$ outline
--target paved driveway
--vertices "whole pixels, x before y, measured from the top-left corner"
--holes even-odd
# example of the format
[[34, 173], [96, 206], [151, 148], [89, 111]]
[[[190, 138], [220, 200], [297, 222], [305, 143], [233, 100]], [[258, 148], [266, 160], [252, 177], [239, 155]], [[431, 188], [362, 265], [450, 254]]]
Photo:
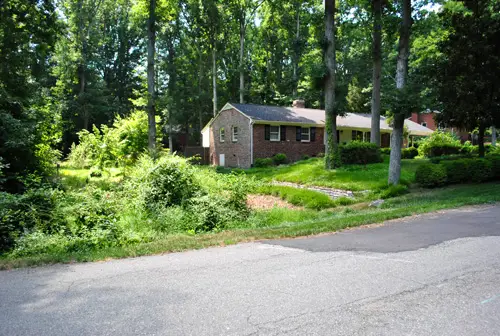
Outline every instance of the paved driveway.
[[53, 266], [0, 272], [0, 335], [500, 335], [500, 206], [492, 206], [448, 211], [390, 223], [381, 227], [359, 229], [311, 238], [253, 243], [157, 256], [94, 263]]

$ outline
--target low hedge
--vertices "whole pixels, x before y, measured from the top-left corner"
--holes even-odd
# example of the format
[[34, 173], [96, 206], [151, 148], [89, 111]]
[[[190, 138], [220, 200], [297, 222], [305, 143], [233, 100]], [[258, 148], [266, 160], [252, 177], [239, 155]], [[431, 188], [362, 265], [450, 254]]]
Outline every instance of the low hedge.
[[402, 158], [405, 159], [414, 159], [417, 155], [418, 157], [418, 149], [414, 147], [410, 147], [406, 148], [403, 148], [402, 151]]
[[383, 162], [380, 149], [376, 144], [366, 142], [356, 141], [352, 141], [339, 147], [340, 152], [340, 156], [343, 164], [365, 164], [378, 163]]
[[445, 161], [438, 163], [429, 163], [422, 165], [417, 169], [415, 177], [416, 182], [422, 186], [429, 188], [441, 186], [445, 184], [473, 183], [477, 183], [495, 180], [500, 180], [500, 156], [496, 155], [492, 155], [485, 158], [471, 158]]
[[257, 158], [254, 163], [254, 167], [258, 168], [262, 168], [269, 167], [274, 165], [274, 162], [272, 158]]
[[447, 183], [447, 174], [446, 170], [444, 166], [440, 164], [435, 164], [427, 163], [429, 164], [424, 164], [418, 167], [415, 174], [415, 179], [418, 184], [426, 188], [431, 188], [443, 186]]
[[391, 148], [387, 147], [382, 148], [380, 149], [381, 153], [382, 154], [386, 155], [390, 155], [391, 151]]
[[454, 145], [450, 144], [442, 144], [444, 145], [430, 146], [428, 148], [428, 157], [434, 157], [446, 155], [450, 155], [459, 154], [460, 152], [461, 147], [459, 146]]

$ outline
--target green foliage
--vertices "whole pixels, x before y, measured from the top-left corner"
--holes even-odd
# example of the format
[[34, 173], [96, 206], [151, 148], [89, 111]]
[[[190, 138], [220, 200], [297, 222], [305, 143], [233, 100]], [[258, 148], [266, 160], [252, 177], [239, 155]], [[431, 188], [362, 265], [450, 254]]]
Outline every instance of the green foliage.
[[407, 148], [403, 148], [402, 151], [402, 158], [405, 159], [414, 159], [419, 153], [418, 154], [418, 149], [414, 147], [411, 147]]
[[285, 186], [277, 186], [267, 185], [259, 188], [258, 193], [276, 196], [281, 198], [294, 205], [301, 206], [311, 209], [315, 209], [317, 210], [335, 207], [338, 204], [326, 194], [316, 191]]
[[492, 170], [492, 166], [491, 162], [485, 159], [469, 159], [468, 169], [469, 167], [470, 180], [475, 183], [484, 182], [492, 179], [493, 175]]
[[386, 199], [395, 197], [403, 195], [409, 192], [408, 187], [408, 186], [401, 184], [397, 184], [399, 185], [390, 185], [385, 188], [379, 193], [379, 197], [383, 199]]
[[442, 161], [442, 165], [445, 167], [447, 176], [447, 182], [451, 184], [456, 184], [468, 182], [470, 178], [470, 160], [462, 159], [455, 160]]
[[288, 159], [286, 155], [287, 154], [279, 153], [275, 155], [274, 155], [272, 159], [275, 164], [278, 165], [287, 163]]
[[79, 133], [79, 145], [73, 144], [68, 159], [69, 164], [73, 167], [78, 168], [87, 168], [92, 166], [96, 166], [100, 169], [112, 165], [117, 165], [122, 166], [129, 165], [135, 162], [141, 153], [146, 152], [148, 145], [147, 115], [141, 111], [136, 111], [126, 118], [117, 117], [112, 127], [103, 126], [99, 129], [94, 124], [92, 133], [82, 129]]
[[458, 154], [461, 147], [460, 140], [456, 139], [451, 133], [440, 131], [439, 130], [432, 133], [429, 137], [422, 140], [418, 148], [418, 152], [420, 156], [431, 157], [454, 154]]
[[382, 148], [380, 149], [381, 153], [381, 154], [388, 155], [390, 155], [391, 149], [389, 148]]
[[254, 163], [254, 167], [259, 168], [263, 168], [272, 166], [274, 163], [274, 162], [272, 158], [257, 158]]
[[339, 147], [342, 163], [347, 164], [365, 164], [378, 163], [383, 161], [381, 156], [380, 149], [376, 144], [365, 142], [357, 141], [353, 141]]
[[174, 155], [167, 155], [159, 158], [157, 162], [153, 162], [148, 156], [144, 155], [135, 167], [129, 189], [138, 191], [143, 207], [153, 209], [158, 206], [162, 207], [166, 207], [174, 205], [181, 205], [200, 191], [200, 186], [194, 177], [194, 169], [187, 160]]
[[416, 171], [415, 175], [415, 179], [418, 184], [424, 187], [429, 188], [439, 187], [445, 185], [447, 181], [447, 176], [445, 167], [439, 164], [435, 164], [427, 163], [429, 164], [424, 164], [419, 167]]

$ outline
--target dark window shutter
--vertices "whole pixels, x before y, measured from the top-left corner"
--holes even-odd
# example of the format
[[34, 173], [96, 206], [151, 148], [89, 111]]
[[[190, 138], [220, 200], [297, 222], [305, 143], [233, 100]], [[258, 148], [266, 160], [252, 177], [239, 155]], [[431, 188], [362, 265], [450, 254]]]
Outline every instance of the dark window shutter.
[[280, 140], [282, 141], [286, 141], [286, 126], [280, 126]]
[[302, 132], [301, 131], [301, 127], [298, 127], [297, 125], [296, 130], [296, 141], [301, 141], [301, 136]]
[[311, 127], [310, 130], [310, 141], [313, 142], [316, 140], [316, 127]]
[[265, 125], [265, 140], [270, 140], [270, 125]]

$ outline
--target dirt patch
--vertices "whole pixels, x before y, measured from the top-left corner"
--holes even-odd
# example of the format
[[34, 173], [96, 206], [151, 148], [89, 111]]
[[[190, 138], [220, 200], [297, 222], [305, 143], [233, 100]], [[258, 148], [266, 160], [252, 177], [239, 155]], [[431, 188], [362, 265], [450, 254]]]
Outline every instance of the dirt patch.
[[252, 209], [258, 210], [262, 210], [271, 209], [275, 207], [282, 208], [301, 210], [304, 208], [302, 207], [296, 206], [289, 203], [285, 201], [278, 197], [269, 195], [256, 195], [250, 194], [247, 198], [247, 205]]

